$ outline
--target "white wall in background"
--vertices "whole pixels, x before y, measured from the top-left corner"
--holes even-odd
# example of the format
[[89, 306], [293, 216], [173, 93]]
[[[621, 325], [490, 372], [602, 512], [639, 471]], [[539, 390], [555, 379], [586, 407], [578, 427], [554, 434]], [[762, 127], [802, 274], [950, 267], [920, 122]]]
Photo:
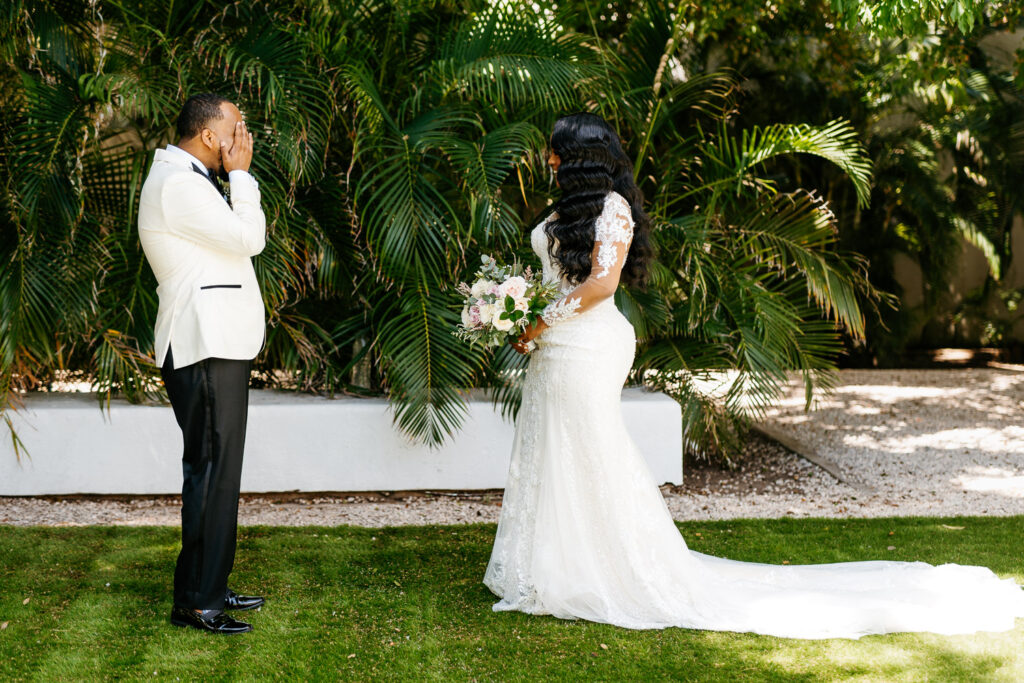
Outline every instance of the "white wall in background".
[[[385, 399], [347, 398], [333, 399], [275, 391], [251, 391], [242, 492], [484, 489], [504, 487], [513, 430], [484, 398], [471, 400], [468, 418], [461, 432], [440, 450], [413, 444], [394, 429]], [[181, 492], [181, 435], [169, 406], [139, 406], [115, 399], [108, 412], [100, 410], [93, 394], [39, 394], [26, 397], [25, 408], [9, 413], [16, 430], [28, 451], [18, 462], [6, 427], [0, 427], [0, 495], [93, 494], [160, 494]], [[623, 394], [623, 413], [629, 430], [659, 482], [682, 482], [681, 419], [678, 403], [662, 394], [627, 388]]]

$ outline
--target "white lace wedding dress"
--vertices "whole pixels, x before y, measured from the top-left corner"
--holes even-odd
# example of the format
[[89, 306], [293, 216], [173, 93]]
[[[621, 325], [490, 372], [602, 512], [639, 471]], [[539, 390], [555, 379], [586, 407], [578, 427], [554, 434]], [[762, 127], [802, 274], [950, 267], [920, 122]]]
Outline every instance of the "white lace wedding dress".
[[[539, 336], [526, 377], [499, 526], [484, 582], [501, 599], [493, 608], [582, 619], [636, 629], [675, 627], [756, 633], [799, 638], [858, 638], [867, 634], [908, 631], [954, 634], [1013, 629], [1016, 617], [1024, 616], [1024, 592], [1012, 579], [1001, 579], [986, 567], [883, 561], [784, 566], [719, 559], [687, 548], [642, 457], [628, 435], [621, 416], [620, 393], [634, 355], [635, 339], [632, 327], [613, 304], [614, 291], [632, 233], [632, 219], [627, 202], [612, 192], [597, 223], [594, 267], [590, 279], [575, 289], [562, 281], [563, 298], [543, 314], [550, 327]], [[547, 253], [547, 236], [541, 224], [531, 234], [533, 248], [543, 262], [545, 278], [560, 278]]]

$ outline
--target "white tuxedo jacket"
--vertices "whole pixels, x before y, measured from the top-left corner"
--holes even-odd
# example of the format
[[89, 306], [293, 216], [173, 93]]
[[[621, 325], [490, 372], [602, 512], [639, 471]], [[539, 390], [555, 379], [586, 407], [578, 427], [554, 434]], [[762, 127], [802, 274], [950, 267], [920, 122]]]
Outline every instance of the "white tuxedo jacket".
[[266, 225], [256, 181], [247, 173], [231, 173], [229, 205], [206, 176], [196, 173], [187, 155], [159, 148], [141, 191], [138, 221], [141, 244], [158, 283], [159, 306], [155, 329], [156, 362], [161, 368], [170, 347], [175, 368], [186, 366], [207, 358], [252, 359], [261, 351], [265, 333], [264, 307], [251, 259], [265, 248]]

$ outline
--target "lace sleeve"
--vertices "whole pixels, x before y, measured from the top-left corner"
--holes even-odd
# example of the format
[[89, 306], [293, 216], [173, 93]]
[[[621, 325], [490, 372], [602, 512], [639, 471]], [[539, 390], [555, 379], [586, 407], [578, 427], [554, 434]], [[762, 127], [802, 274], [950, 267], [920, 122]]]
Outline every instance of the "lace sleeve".
[[564, 297], [548, 305], [540, 317], [550, 326], [571, 319], [613, 295], [617, 287], [633, 233], [633, 222], [630, 208], [625, 199], [616, 193], [611, 193], [606, 201], [604, 210], [595, 223], [595, 242], [592, 254], [592, 268], [590, 277]]

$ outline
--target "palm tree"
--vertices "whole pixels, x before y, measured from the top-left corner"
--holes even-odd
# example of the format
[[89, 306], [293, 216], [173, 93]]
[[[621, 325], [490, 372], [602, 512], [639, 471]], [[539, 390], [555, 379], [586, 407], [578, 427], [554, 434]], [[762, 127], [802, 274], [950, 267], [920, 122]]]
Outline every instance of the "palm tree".
[[[685, 78], [676, 68], [683, 19], [659, 2], [644, 3], [626, 24], [620, 42], [565, 30], [566, 18], [513, 3], [338, 0], [327, 3], [154, 3], [114, 0], [99, 5], [17, 0], [9, 11], [4, 100], [0, 157], [5, 173], [0, 302], [0, 387], [9, 399], [72, 374], [99, 387], [104, 399], [117, 390], [136, 401], [161, 394], [151, 354], [155, 288], [134, 231], [137, 196], [154, 148], [170, 141], [178, 103], [194, 91], [217, 90], [238, 102], [257, 137], [256, 167], [271, 228], [267, 250], [255, 260], [269, 318], [267, 347], [255, 366], [255, 381], [268, 386], [389, 396], [399, 429], [435, 445], [457, 430], [465, 413], [464, 387], [489, 386], [507, 415], [516, 411], [521, 358], [505, 349], [491, 356], [462, 345], [449, 333], [457, 320], [455, 283], [466, 278], [482, 252], [533, 258], [522, 237], [524, 221], [540, 212], [552, 187], [544, 161], [545, 134], [560, 113], [583, 108], [598, 111], [617, 124], [631, 152], [655, 222], [660, 260], [650, 292], [620, 290], [616, 298], [642, 338], [635, 379], [668, 390], [682, 402], [688, 444], [728, 451], [741, 424], [770, 401], [790, 370], [804, 371], [808, 392], [829, 382], [841, 329], [858, 336], [864, 330], [860, 304], [874, 296], [856, 256], [836, 251], [833, 215], [814, 190], [778, 186], [784, 156], [815, 154], [837, 165], [864, 199], [870, 171], [848, 124], [771, 126], [735, 131], [734, 79], [726, 73]], [[731, 369], [736, 377], [721, 395], [702, 389], [701, 379]]]

